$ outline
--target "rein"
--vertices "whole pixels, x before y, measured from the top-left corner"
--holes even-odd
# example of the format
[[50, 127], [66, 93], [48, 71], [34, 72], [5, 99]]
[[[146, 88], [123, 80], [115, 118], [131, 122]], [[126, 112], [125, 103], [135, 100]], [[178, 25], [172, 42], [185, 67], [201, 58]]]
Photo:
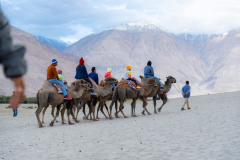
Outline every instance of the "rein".
[[173, 82], [173, 85], [180, 94], [181, 94], [180, 90], [180, 86], [179, 88], [178, 83], [177, 85], [179, 89], [179, 91], [175, 86]]

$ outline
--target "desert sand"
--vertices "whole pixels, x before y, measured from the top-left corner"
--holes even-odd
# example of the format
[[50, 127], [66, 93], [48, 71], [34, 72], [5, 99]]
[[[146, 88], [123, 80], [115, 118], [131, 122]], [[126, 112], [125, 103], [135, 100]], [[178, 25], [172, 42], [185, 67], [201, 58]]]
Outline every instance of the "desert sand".
[[[22, 160], [27, 159], [104, 159], [149, 159], [153, 160], [166, 159], [239, 159], [240, 155], [240, 92], [233, 92], [220, 94], [191, 97], [189, 101], [191, 110], [180, 111], [184, 98], [169, 99], [169, 101], [163, 108], [161, 113], [150, 115], [141, 116], [142, 107], [142, 103], [137, 103], [136, 112], [139, 117], [130, 117], [130, 104], [125, 105], [124, 111], [129, 118], [120, 118], [112, 120], [106, 120], [102, 114], [100, 114], [100, 121], [94, 122], [82, 119], [83, 113], [79, 115], [80, 122], [73, 125], [63, 125], [60, 123], [55, 123], [53, 128], [48, 125], [52, 119], [50, 112], [51, 108], [47, 110], [45, 118], [46, 123], [44, 128], [38, 128], [35, 112], [36, 109], [28, 109], [20, 108], [18, 116], [13, 119], [11, 110], [4, 107], [0, 107], [0, 159], [18, 159]], [[149, 101], [148, 110], [153, 114], [153, 106], [152, 101]], [[162, 101], [157, 101], [157, 107], [161, 105]]]

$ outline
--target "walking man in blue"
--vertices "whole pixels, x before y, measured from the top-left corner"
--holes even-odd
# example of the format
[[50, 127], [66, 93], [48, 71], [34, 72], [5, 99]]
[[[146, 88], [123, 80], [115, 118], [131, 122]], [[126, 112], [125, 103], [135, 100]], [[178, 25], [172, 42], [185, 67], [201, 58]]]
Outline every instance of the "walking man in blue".
[[185, 99], [184, 103], [181, 109], [181, 111], [185, 110], [184, 107], [186, 103], [188, 108], [188, 109], [192, 109], [189, 107], [189, 100], [191, 89], [190, 84], [189, 86], [189, 81], [186, 81], [186, 85], [182, 88], [182, 94]]
[[155, 79], [157, 79], [159, 84], [160, 90], [164, 90], [166, 88], [163, 88], [160, 82], [159, 78], [158, 78], [154, 76], [154, 71], [151, 65], [153, 64], [151, 63], [153, 62], [149, 61], [148, 60], [147, 65], [144, 69], [144, 74], [145, 78], [155, 77], [154, 78]]

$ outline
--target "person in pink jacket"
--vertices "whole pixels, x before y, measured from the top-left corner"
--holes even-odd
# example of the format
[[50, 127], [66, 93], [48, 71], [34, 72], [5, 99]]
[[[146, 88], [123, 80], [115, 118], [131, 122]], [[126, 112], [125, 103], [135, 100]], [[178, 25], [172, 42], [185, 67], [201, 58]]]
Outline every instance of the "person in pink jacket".
[[110, 77], [111, 77], [111, 75], [112, 69], [110, 68], [108, 68], [107, 71], [104, 76], [105, 78]]
[[[105, 78], [110, 77], [111, 77], [111, 75], [112, 69], [110, 68], [108, 68], [107, 71], [104, 76]], [[115, 89], [115, 85], [113, 84], [112, 83], [113, 89]]]

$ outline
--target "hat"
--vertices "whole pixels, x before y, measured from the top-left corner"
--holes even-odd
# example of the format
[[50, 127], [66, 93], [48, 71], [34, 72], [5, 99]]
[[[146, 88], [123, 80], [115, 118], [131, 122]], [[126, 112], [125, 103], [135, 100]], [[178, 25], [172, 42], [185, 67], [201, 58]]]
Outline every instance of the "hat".
[[13, 91], [13, 94], [15, 94], [15, 91]]
[[57, 70], [58, 74], [62, 74], [62, 70], [58, 70], [58, 72]]
[[109, 68], [108, 67], [107, 72], [112, 72], [112, 70], [113, 69]]
[[131, 68], [130, 64], [129, 66], [128, 64], [126, 67], [127, 70], [130, 70]]
[[82, 57], [79, 61], [79, 64], [84, 64], [85, 61], [84, 61]]
[[53, 59], [52, 62], [52, 64], [54, 64], [58, 63], [57, 59]]
[[151, 66], [152, 64], [151, 60], [150, 62], [149, 60], [147, 63], [148, 66]]

